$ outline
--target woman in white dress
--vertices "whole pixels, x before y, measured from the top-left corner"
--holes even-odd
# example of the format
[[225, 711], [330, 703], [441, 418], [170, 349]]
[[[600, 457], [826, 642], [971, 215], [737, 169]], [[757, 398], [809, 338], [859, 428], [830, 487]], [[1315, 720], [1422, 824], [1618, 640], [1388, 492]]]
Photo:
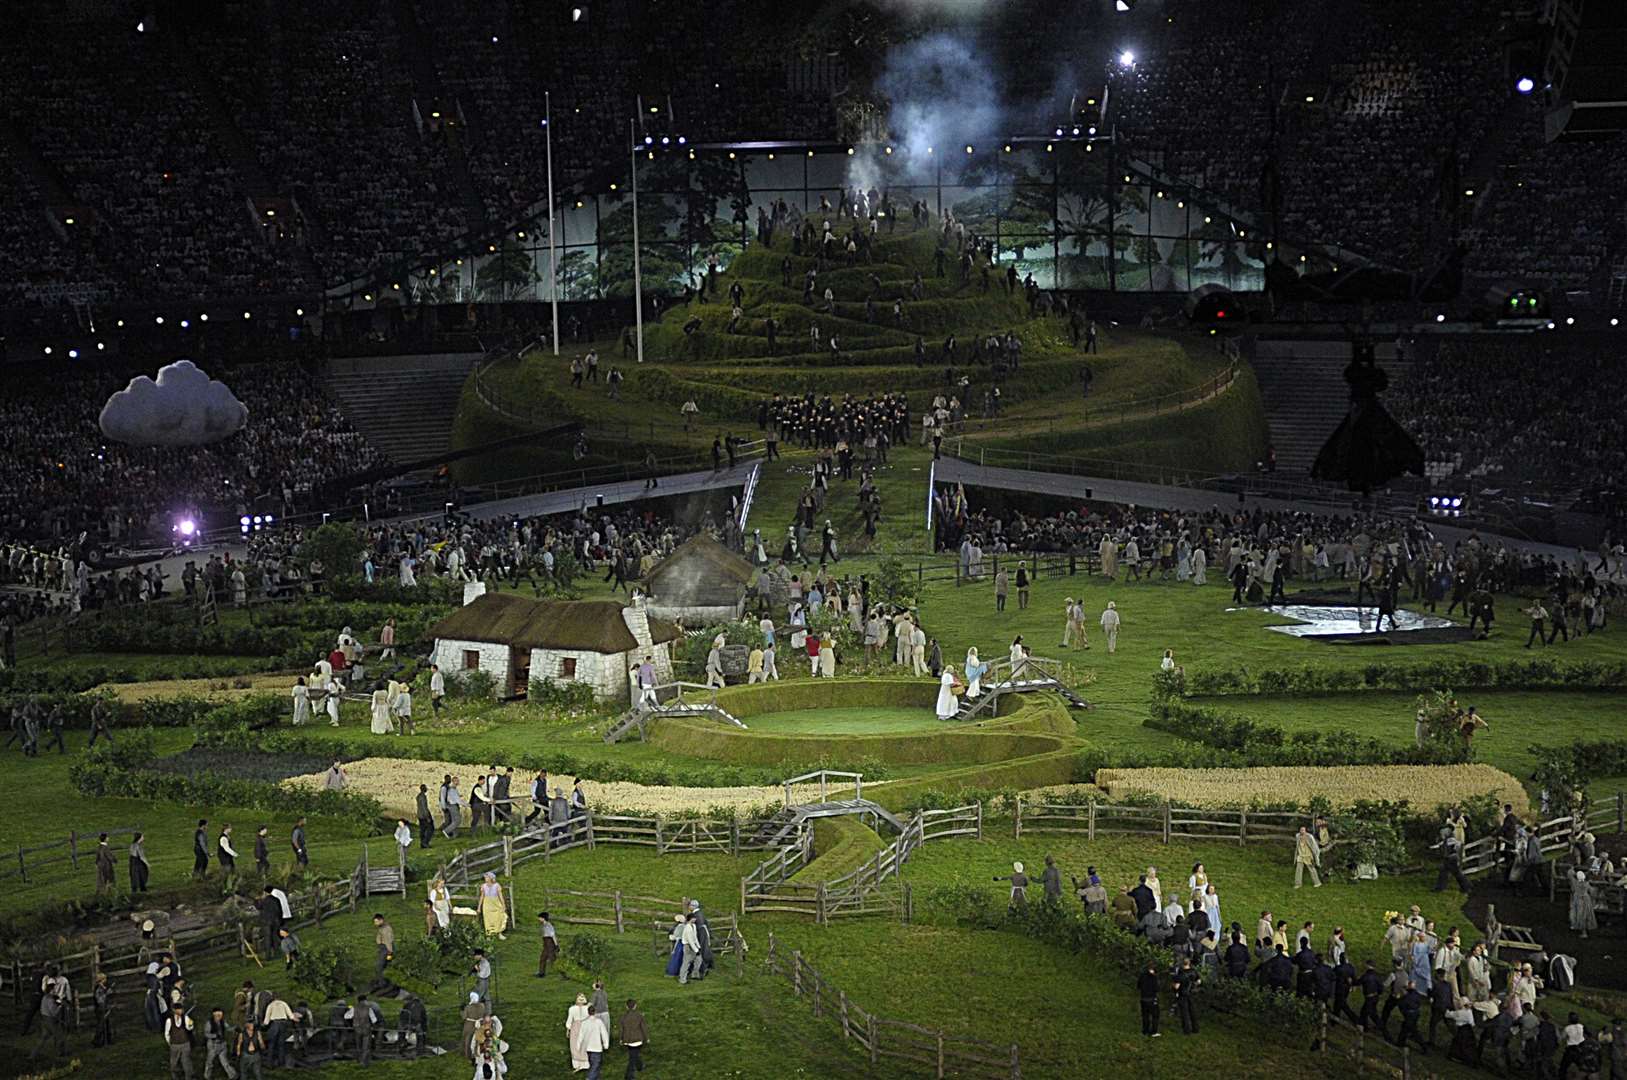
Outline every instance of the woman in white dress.
[[370, 704], [371, 708], [371, 732], [376, 735], [382, 734], [387, 735], [392, 733], [394, 729], [389, 715], [389, 693], [384, 687], [380, 686], [372, 692]]
[[1011, 678], [1016, 679], [1026, 657], [1027, 651], [1022, 638], [1019, 634], [1010, 645], [1009, 658], [1011, 666]]
[[965, 661], [965, 667], [968, 683], [966, 693], [966, 698], [975, 698], [981, 695], [981, 676], [985, 668], [980, 662], [975, 646], [968, 649]]
[[310, 694], [306, 679], [302, 676], [297, 678], [296, 683], [292, 689], [293, 711], [292, 722], [293, 726], [302, 726], [310, 720], [311, 716]]
[[431, 883], [428, 890], [428, 898], [438, 929], [444, 931], [449, 925], [451, 913], [451, 900], [449, 892], [443, 879], [437, 876]]
[[826, 678], [833, 678], [835, 674], [836, 659], [833, 640], [831, 635], [828, 633], [821, 636], [819, 656], [820, 674]]
[[1192, 566], [1192, 583], [1197, 586], [1206, 585], [1206, 575], [1207, 557], [1205, 549], [1200, 545], [1193, 550], [1191, 558]]
[[580, 1049], [580, 1034], [582, 1025], [590, 1015], [586, 996], [579, 993], [575, 1002], [568, 1011], [565, 1023], [573, 1071], [584, 1072], [588, 1070], [590, 1065], [586, 1052]]
[[939, 720], [947, 720], [953, 718], [958, 712], [958, 704], [953, 693], [954, 677], [954, 670], [952, 665], [946, 665], [940, 677], [940, 688], [936, 703], [936, 714]]

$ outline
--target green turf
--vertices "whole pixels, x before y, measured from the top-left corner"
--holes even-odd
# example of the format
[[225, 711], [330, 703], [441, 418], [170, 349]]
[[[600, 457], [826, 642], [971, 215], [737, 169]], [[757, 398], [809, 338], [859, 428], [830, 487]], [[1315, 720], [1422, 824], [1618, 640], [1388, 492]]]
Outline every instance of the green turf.
[[832, 708], [805, 711], [777, 712], [750, 716], [749, 730], [759, 733], [792, 734], [848, 734], [865, 735], [916, 730], [943, 726], [930, 710], [903, 708]]

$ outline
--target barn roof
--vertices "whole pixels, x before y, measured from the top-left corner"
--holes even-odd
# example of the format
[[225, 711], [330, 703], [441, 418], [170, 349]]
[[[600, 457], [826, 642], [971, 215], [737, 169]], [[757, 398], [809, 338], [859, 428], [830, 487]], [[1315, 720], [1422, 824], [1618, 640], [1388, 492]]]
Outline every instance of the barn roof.
[[[627, 652], [640, 647], [622, 617], [623, 606], [614, 601], [533, 600], [516, 594], [487, 592], [431, 627], [430, 635], [436, 639], [495, 643], [530, 649], [551, 649], [612, 654]], [[680, 633], [672, 623], [650, 618], [650, 633], [655, 644], [676, 639]]]
[[710, 573], [742, 586], [749, 584], [755, 571], [748, 561], [705, 533], [699, 533], [672, 551], [670, 555], [650, 571], [649, 578], [653, 581], [669, 571], [679, 569], [689, 573]]

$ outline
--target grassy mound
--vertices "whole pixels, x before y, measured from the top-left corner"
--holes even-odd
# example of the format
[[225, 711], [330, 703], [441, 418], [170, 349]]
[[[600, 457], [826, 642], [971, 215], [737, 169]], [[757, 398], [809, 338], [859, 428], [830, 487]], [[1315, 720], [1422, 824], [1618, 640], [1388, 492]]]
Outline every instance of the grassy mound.
[[[1263, 453], [1266, 429], [1257, 392], [1250, 377], [1174, 425], [1137, 406], [1115, 414], [1114, 407], [1199, 388], [1227, 367], [1205, 335], [1153, 333], [1101, 325], [1088, 400], [1079, 393], [1084, 356], [1073, 346], [1066, 319], [1030, 317], [1022, 292], [1009, 296], [999, 284], [984, 293], [977, 273], [963, 286], [956, 273], [935, 277], [933, 235], [923, 232], [878, 240], [873, 264], [828, 266], [817, 278], [818, 307], [803, 304], [802, 281], [813, 259], [789, 255], [788, 241], [742, 253], [721, 278], [719, 300], [672, 306], [662, 318], [645, 323], [645, 364], [637, 364], [614, 342], [598, 342], [602, 369], [619, 364], [626, 377], [620, 401], [610, 402], [604, 386], [570, 387], [570, 355], [533, 354], [489, 368], [485, 378], [501, 399], [537, 417], [579, 419], [594, 433], [616, 436], [615, 444], [592, 440], [593, 454], [586, 463], [567, 460], [559, 447], [520, 447], [455, 464], [458, 480], [475, 483], [641, 456], [646, 446], [661, 454], [705, 448], [719, 431], [753, 429], [759, 403], [769, 395], [909, 393], [917, 412], [932, 394], [952, 388], [945, 368], [972, 378], [968, 416], [979, 417], [990, 369], [971, 360], [974, 340], [1014, 331], [1022, 342], [1021, 369], [1002, 381], [1002, 415], [991, 427], [1002, 444], [1187, 468], [1193, 446], [1204, 463], [1219, 470], [1246, 467]], [[496, 414], [467, 389], [461, 401], [452, 444], [464, 448], [526, 430]], [[688, 399], [701, 408], [691, 433], [671, 422]], [[727, 290], [741, 284], [743, 314], [732, 333]], [[778, 326], [774, 349], [769, 348], [765, 325], [771, 317]], [[836, 295], [834, 311], [821, 310], [826, 287]], [[942, 347], [953, 334], [958, 348], [946, 362]], [[891, 311], [896, 298], [904, 299], [902, 323]], [[924, 298], [909, 298], [918, 274]], [[923, 363], [914, 354], [918, 337], [926, 349]], [[840, 342], [839, 358], [828, 347], [833, 334]], [[694, 334], [682, 329], [692, 319], [700, 321]]]

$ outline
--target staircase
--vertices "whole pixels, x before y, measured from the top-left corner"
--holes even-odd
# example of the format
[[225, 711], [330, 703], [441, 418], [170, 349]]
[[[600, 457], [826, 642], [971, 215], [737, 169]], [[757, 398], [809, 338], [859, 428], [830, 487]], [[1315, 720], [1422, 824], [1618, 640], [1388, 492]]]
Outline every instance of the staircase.
[[461, 390], [477, 354], [439, 354], [427, 356], [336, 359], [327, 368], [324, 389], [338, 402], [348, 421], [377, 449], [393, 462], [408, 462], [447, 451]]
[[1058, 694], [1073, 708], [1089, 708], [1090, 704], [1065, 684], [1060, 677], [1060, 661], [1028, 656], [1014, 674], [1010, 660], [997, 661], [990, 666], [981, 683], [982, 692], [978, 697], [965, 699], [955, 717], [957, 721], [969, 720], [984, 714], [990, 717], [996, 716], [999, 698], [1008, 693], [1052, 692]]
[[[1279, 472], [1308, 474], [1318, 452], [1346, 414], [1350, 396], [1342, 374], [1351, 356], [1349, 341], [1266, 341], [1257, 342], [1252, 362], [1264, 402]], [[1406, 366], [1396, 360], [1393, 344], [1381, 343], [1375, 348], [1380, 367], [1390, 374], [1392, 387]]]
[[677, 717], [696, 716], [710, 718], [746, 730], [747, 725], [718, 705], [716, 688], [692, 683], [678, 681], [654, 686], [655, 706], [635, 705], [619, 717], [604, 736], [604, 743], [614, 744], [636, 729], [642, 742], [646, 737], [646, 722], [661, 717]]

